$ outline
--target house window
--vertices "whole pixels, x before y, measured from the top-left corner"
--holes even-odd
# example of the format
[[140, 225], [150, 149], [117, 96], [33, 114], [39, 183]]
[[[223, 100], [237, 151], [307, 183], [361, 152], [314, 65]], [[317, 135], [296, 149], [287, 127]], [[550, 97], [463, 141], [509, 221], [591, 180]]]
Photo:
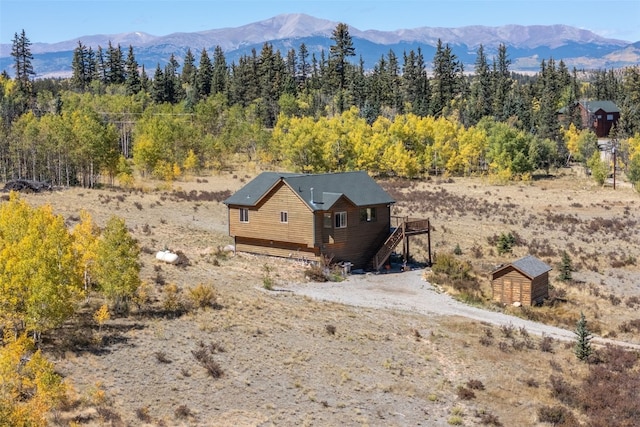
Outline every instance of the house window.
[[280, 214], [280, 222], [283, 223], [288, 223], [288, 212], [286, 211], [281, 211]]
[[364, 208], [360, 209], [360, 221], [363, 222], [375, 222], [376, 220], [376, 208], [374, 207], [372, 208]]
[[324, 213], [323, 218], [323, 220], [324, 228], [332, 229], [332, 214], [330, 213]]
[[613, 114], [607, 114], [607, 120], [609, 121], [613, 121]]
[[244, 223], [248, 223], [249, 221], [249, 210], [246, 208], [240, 208], [239, 211], [239, 218], [240, 222]]
[[335, 228], [346, 228], [347, 226], [347, 212], [337, 212], [335, 215]]

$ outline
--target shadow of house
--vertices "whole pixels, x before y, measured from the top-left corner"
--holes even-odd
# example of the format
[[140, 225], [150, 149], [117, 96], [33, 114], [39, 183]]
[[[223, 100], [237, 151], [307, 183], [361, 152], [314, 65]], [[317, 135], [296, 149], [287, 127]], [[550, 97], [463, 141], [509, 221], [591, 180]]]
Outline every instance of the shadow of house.
[[493, 301], [505, 304], [512, 304], [517, 303], [528, 306], [539, 304], [548, 297], [549, 279], [549, 271], [553, 269], [545, 263], [530, 255], [503, 266], [499, 267], [491, 273], [491, 280], [493, 297]]

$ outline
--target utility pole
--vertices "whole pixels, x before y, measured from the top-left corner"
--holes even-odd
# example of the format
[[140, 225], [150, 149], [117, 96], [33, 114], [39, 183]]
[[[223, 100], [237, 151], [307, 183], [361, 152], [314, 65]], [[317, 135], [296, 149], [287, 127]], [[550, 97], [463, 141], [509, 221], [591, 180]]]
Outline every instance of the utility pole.
[[613, 188], [615, 191], [616, 187], [616, 149], [615, 144], [613, 148], [612, 147], [613, 161]]

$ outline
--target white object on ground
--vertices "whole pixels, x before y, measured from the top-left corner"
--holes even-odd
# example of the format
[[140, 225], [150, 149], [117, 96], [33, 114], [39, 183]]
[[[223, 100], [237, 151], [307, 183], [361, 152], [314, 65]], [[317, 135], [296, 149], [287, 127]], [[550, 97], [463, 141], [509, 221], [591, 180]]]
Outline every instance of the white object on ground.
[[159, 251], [156, 255], [156, 259], [162, 261], [172, 264], [176, 263], [178, 260], [178, 255], [168, 250], [162, 250], [164, 251]]

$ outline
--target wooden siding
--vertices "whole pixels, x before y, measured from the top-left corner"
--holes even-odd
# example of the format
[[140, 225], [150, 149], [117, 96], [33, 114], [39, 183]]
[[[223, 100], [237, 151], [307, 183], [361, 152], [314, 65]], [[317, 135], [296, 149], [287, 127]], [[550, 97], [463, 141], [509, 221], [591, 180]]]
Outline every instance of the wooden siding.
[[244, 252], [295, 259], [315, 261], [319, 260], [319, 251], [313, 248], [302, 247], [293, 243], [241, 237], [236, 237], [235, 241], [236, 251]]
[[[376, 209], [376, 220], [370, 222], [360, 221], [360, 207], [354, 205], [345, 198], [340, 198], [329, 211], [312, 211], [289, 186], [280, 183], [269, 193], [264, 196], [262, 202], [256, 206], [249, 208], [249, 222], [240, 222], [240, 206], [229, 205], [229, 234], [234, 237], [237, 251], [262, 254], [282, 257], [301, 258], [318, 260], [322, 254], [332, 258], [333, 262], [349, 261], [356, 268], [365, 268], [390, 233], [390, 207], [386, 205], [366, 206]], [[337, 212], [347, 212], [347, 228], [335, 228], [335, 216]], [[327, 213], [331, 214], [331, 228], [324, 228], [324, 216]], [[284, 211], [288, 212], [288, 223], [281, 223], [279, 214]]]
[[493, 300], [505, 304], [512, 304], [519, 301], [522, 305], [530, 306], [541, 302], [544, 298], [548, 297], [548, 273], [544, 273], [532, 280], [511, 266], [509, 266], [504, 269], [494, 274], [492, 280], [492, 286]]
[[[263, 198], [263, 202], [254, 208], [249, 208], [249, 220], [246, 224], [239, 221], [239, 206], [229, 206], [229, 234], [234, 237], [252, 238], [259, 235], [261, 241], [275, 241], [295, 244], [296, 247], [314, 248], [314, 239], [313, 216], [307, 205], [286, 185], [279, 184], [268, 194]], [[280, 215], [283, 211], [287, 212], [288, 222], [282, 224]]]
[[[332, 207], [332, 228], [324, 228], [322, 218], [324, 213], [317, 213], [317, 225], [316, 232], [319, 237], [318, 242], [322, 249], [322, 253], [332, 258], [334, 262], [346, 261], [350, 262], [357, 268], [367, 267], [372, 257], [390, 233], [390, 208], [386, 205], [368, 206], [376, 208], [376, 220], [370, 222], [360, 221], [360, 207], [354, 206], [345, 199], [341, 199]], [[335, 220], [334, 216], [336, 212], [347, 212], [347, 228], [334, 228]]]

